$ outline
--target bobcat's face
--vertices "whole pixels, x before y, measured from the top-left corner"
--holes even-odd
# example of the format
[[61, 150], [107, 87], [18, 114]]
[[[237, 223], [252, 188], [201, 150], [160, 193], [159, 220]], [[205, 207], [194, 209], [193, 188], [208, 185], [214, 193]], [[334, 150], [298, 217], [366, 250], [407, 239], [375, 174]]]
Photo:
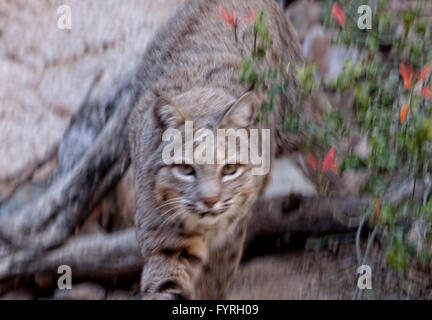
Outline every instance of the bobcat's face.
[[160, 170], [158, 176], [160, 184], [158, 186], [161, 194], [165, 193], [165, 199], [162, 201], [169, 206], [167, 210], [188, 212], [188, 213], [207, 220], [212, 221], [219, 216], [240, 206], [250, 192], [253, 182], [251, 171], [247, 166], [234, 164], [220, 165], [194, 166], [182, 164], [164, 168]]
[[[249, 154], [249, 135], [247, 129], [254, 114], [253, 94], [248, 93], [237, 101], [218, 99], [206, 99], [205, 104], [214, 102], [219, 103], [219, 107], [212, 107], [213, 110], [219, 108], [221, 112], [213, 115], [205, 115], [205, 121], [196, 116], [191, 118], [184, 114], [189, 110], [175, 106], [164, 98], [155, 104], [155, 115], [164, 130], [176, 128], [181, 134], [181, 152], [172, 154], [175, 162], [171, 164], [161, 163], [155, 174], [154, 194], [160, 204], [161, 213], [168, 221], [178, 221], [182, 218], [191, 219], [199, 223], [214, 224], [228, 214], [233, 215], [252, 197], [256, 197], [256, 192], [261, 186], [260, 182], [263, 178], [252, 174], [253, 165], [242, 156]], [[185, 121], [193, 121], [193, 137], [190, 145], [194, 146], [192, 153], [186, 152], [188, 143]], [[207, 106], [202, 103], [194, 108], [205, 110]], [[224, 140], [218, 136], [220, 129], [224, 129]], [[161, 143], [160, 150], [167, 146], [170, 141]], [[235, 148], [230, 147], [229, 141], [234, 141]], [[198, 147], [205, 146], [205, 151]], [[207, 146], [207, 141], [212, 141]], [[209, 159], [208, 152], [212, 155]]]
[[[255, 181], [250, 165], [237, 162], [232, 164], [225, 163], [217, 164], [186, 164], [185, 160], [180, 164], [166, 165], [159, 170], [156, 177], [156, 191], [161, 197], [161, 201], [167, 206], [161, 211], [165, 214], [170, 215], [168, 209], [172, 212], [185, 212], [208, 222], [216, 221], [227, 212], [231, 212], [237, 208], [241, 207], [245, 200], [251, 195], [254, 188]], [[215, 152], [218, 152], [217, 147]]]

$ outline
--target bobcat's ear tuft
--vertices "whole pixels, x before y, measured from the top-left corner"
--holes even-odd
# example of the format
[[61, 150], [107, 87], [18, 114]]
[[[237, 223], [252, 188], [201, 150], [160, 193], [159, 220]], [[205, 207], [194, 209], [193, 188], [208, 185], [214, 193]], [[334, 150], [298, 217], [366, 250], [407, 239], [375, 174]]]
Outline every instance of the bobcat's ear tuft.
[[227, 109], [222, 117], [221, 121], [222, 125], [228, 127], [232, 126], [235, 127], [246, 128], [252, 124], [255, 113], [256, 107], [257, 98], [254, 92], [250, 91], [242, 96], [231, 106]]
[[170, 100], [164, 97], [158, 97], [153, 105], [153, 114], [157, 122], [158, 126], [164, 129], [171, 127], [176, 127], [180, 124], [185, 121], [185, 116], [176, 106], [172, 104]]

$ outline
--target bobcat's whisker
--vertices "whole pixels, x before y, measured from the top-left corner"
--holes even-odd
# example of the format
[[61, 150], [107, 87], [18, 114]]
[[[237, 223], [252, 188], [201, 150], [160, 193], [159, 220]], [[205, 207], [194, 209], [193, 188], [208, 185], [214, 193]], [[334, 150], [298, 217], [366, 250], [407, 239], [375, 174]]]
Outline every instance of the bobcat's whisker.
[[[169, 223], [175, 219], [183, 213], [183, 211], [179, 210], [180, 211], [176, 212], [167, 218], [162, 224], [162, 226], [164, 226]], [[176, 207], [169, 210], [169, 211], [164, 214], [165, 215], [170, 212], [175, 211], [174, 209], [181, 209], [180, 207]]]
[[166, 206], [178, 203], [181, 203], [178, 201], [182, 199], [179, 197], [180, 198], [175, 198], [171, 199], [168, 201], [164, 203], [155, 209], [157, 210], [162, 208]]
[[181, 208], [181, 206], [177, 205], [179, 206], [173, 206], [175, 207], [171, 208], [165, 212], [161, 213], [163, 214], [161, 215], [165, 217], [166, 216], [173, 211], [177, 210]]

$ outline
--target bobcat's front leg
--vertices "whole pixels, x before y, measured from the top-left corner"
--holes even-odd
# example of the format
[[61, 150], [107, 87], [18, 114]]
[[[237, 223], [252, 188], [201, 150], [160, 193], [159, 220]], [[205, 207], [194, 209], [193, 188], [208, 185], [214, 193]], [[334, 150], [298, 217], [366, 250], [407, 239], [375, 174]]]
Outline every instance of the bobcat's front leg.
[[159, 299], [163, 300], [172, 299], [176, 300], [195, 299], [195, 284], [200, 275], [203, 264], [207, 256], [207, 252], [205, 244], [202, 237], [198, 236], [194, 236], [181, 240], [182, 246], [176, 246], [175, 248], [165, 247], [152, 253], [144, 266], [141, 281], [141, 291], [143, 299]]
[[223, 245], [212, 251], [203, 267], [201, 274], [196, 286], [196, 299], [217, 300], [227, 299], [228, 291], [235, 275], [242, 256], [247, 224], [247, 219], [245, 219], [239, 223], [232, 235], [227, 236]]

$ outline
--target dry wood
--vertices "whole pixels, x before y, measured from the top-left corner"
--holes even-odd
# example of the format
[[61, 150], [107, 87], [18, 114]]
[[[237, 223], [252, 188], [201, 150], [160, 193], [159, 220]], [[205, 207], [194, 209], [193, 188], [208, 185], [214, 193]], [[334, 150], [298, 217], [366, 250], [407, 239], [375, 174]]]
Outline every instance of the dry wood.
[[82, 236], [70, 239], [61, 247], [45, 252], [38, 252], [31, 250], [23, 250], [8, 256], [0, 258], [0, 280], [4, 280], [16, 276], [30, 276], [39, 273], [50, 273], [57, 274], [57, 270], [60, 265], [67, 265], [71, 267], [74, 277], [81, 278], [81, 277], [98, 279], [103, 278], [107, 278], [136, 272], [140, 270], [142, 265], [142, 260], [140, 256], [134, 230], [130, 229], [125, 231], [119, 232], [109, 235], [96, 235]]
[[167, 66], [153, 63], [160, 49], [160, 43], [154, 43], [150, 52], [143, 56], [147, 57], [143, 62], [136, 75], [131, 75], [127, 81], [113, 91], [110, 98], [93, 105], [89, 102], [85, 101], [59, 146], [59, 169], [46, 193], [34, 203], [28, 204], [17, 212], [0, 213], [0, 239], [4, 240], [11, 246], [36, 250], [58, 246], [68, 238], [74, 228], [88, 216], [94, 207], [110, 189], [114, 187], [126, 170], [130, 162], [128, 136], [128, 118], [141, 92], [145, 92], [149, 85], [155, 82], [161, 74], [168, 71]]
[[[75, 227], [86, 218], [91, 211], [106, 194], [120, 179], [129, 166], [130, 161], [126, 126], [129, 113], [127, 108], [120, 108], [105, 127], [93, 146], [84, 156], [71, 171], [59, 177], [46, 193], [34, 204], [29, 204], [17, 213], [0, 216], [0, 238], [5, 239], [12, 245], [20, 247], [30, 247], [36, 249], [48, 248], [62, 243], [70, 234]], [[127, 97], [125, 103], [129, 102]]]
[[[0, 257], [0, 281], [15, 276], [30, 275], [42, 272], [56, 272], [59, 265], [65, 264], [71, 266], [75, 275], [89, 278], [102, 276], [106, 277], [122, 275], [137, 271], [141, 268], [142, 261], [139, 253], [134, 228], [109, 235], [103, 235], [83, 236], [72, 238], [62, 246], [55, 249], [46, 251], [40, 250], [25, 249], [8, 256]], [[304, 198], [305, 203], [298, 208], [292, 207], [292, 197], [288, 198], [282, 198], [262, 202], [257, 205], [253, 214], [250, 231], [248, 229], [248, 239], [246, 246], [252, 245], [252, 240], [266, 234], [281, 236], [286, 233], [304, 232], [312, 234], [342, 232], [349, 230], [350, 228], [335, 220], [333, 214], [335, 206], [341, 209], [341, 214], [356, 219], [360, 218], [354, 212], [361, 213], [361, 207], [356, 199], [342, 204], [340, 199], [335, 199], [335, 205], [319, 205], [323, 200], [315, 198]], [[352, 211], [353, 206], [356, 210]]]
[[[36, 249], [10, 250], [10, 247], [2, 246], [4, 254], [0, 256], [0, 281], [16, 276], [29, 275], [42, 272], [56, 272], [58, 266], [63, 264], [70, 265], [77, 277], [93, 278], [118, 276], [138, 271], [141, 267], [142, 261], [135, 236], [135, 230], [131, 229], [109, 235], [101, 235], [81, 236], [69, 239], [63, 246], [50, 250]], [[249, 225], [245, 246], [245, 251], [252, 250], [257, 240], [268, 236], [275, 237], [281, 237], [286, 234], [294, 234], [320, 235], [334, 233], [350, 232], [358, 226], [363, 209], [369, 200], [365, 198], [345, 197], [320, 198], [316, 196], [305, 196], [291, 195], [260, 201], [255, 207]], [[388, 200], [394, 205], [413, 195], [413, 182], [408, 181], [399, 185], [395, 190], [389, 193]], [[430, 185], [422, 181], [417, 183], [414, 197], [418, 198], [431, 195]], [[55, 232], [60, 228], [55, 224], [50, 231]], [[67, 227], [67, 222], [59, 222], [61, 226]]]

